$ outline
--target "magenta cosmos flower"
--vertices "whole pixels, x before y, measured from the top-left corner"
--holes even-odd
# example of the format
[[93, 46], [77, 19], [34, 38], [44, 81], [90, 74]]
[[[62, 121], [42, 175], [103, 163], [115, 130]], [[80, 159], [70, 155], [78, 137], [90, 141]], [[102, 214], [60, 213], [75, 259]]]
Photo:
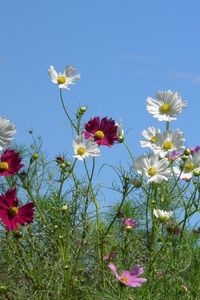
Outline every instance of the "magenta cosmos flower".
[[21, 158], [18, 152], [15, 152], [15, 151], [11, 149], [8, 149], [3, 152], [3, 153], [0, 160], [0, 176], [8, 176], [16, 174], [24, 165], [21, 162]]
[[118, 281], [119, 281], [123, 284], [130, 287], [140, 287], [142, 283], [146, 282], [147, 280], [147, 279], [139, 277], [144, 272], [142, 267], [137, 266], [137, 265], [133, 267], [130, 271], [123, 271], [121, 275], [118, 274], [115, 266], [111, 262], [108, 266], [110, 269], [114, 274]]
[[101, 119], [98, 117], [96, 117], [92, 119], [85, 124], [85, 131], [83, 131], [83, 135], [84, 134], [86, 138], [94, 138], [94, 141], [99, 145], [112, 146], [115, 142], [119, 142], [118, 131], [118, 127], [115, 122], [115, 121], [110, 118], [105, 117]]
[[17, 230], [19, 225], [23, 226], [27, 223], [31, 223], [33, 222], [34, 210], [34, 206], [33, 202], [28, 203], [20, 207], [18, 207], [18, 201], [19, 203], [16, 193], [16, 189], [9, 189], [5, 194], [1, 194], [0, 197], [0, 218], [5, 226], [7, 230]]
[[131, 229], [137, 226], [137, 221], [131, 218], [126, 218], [122, 220], [123, 224], [127, 229]]

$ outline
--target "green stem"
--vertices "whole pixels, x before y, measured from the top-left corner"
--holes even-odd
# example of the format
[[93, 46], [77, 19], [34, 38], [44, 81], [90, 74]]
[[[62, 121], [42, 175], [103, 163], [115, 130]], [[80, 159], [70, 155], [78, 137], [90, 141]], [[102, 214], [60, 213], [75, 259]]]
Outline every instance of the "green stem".
[[124, 192], [123, 190], [123, 195], [122, 200], [114, 217], [113, 218], [106, 231], [103, 235], [102, 240], [103, 240], [110, 231], [111, 228], [115, 222], [119, 214], [119, 212], [120, 212], [125, 200], [128, 195], [134, 188], [135, 187], [131, 188], [128, 192], [128, 188], [126, 185]]
[[132, 153], [129, 147], [125, 142], [124, 140], [123, 143], [129, 154], [134, 164], [135, 161]]
[[67, 111], [66, 106], [65, 106], [62, 94], [62, 89], [60, 89], [60, 96], [62, 107], [69, 121], [71, 126], [72, 126], [72, 129], [73, 127], [78, 135], [78, 131], [75, 124], [74, 123], [71, 118]]

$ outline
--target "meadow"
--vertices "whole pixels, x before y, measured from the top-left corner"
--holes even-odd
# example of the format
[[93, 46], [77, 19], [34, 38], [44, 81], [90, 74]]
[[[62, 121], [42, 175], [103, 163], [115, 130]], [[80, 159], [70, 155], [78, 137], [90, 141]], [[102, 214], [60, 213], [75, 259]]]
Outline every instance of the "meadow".
[[[15, 300], [31, 299], [36, 300], [143, 300], [169, 300], [200, 299], [200, 250], [199, 245], [200, 229], [198, 225], [200, 206], [200, 147], [186, 147], [185, 135], [178, 129], [173, 131], [170, 126], [187, 107], [186, 103], [178, 92], [169, 91], [158, 91], [154, 98], [148, 97], [144, 106], [151, 115], [166, 126], [164, 131], [152, 126], [142, 131], [141, 145], [142, 155], [135, 158], [126, 140], [126, 132], [121, 122], [113, 120], [111, 116], [93, 116], [85, 121], [86, 106], [80, 106], [72, 117], [65, 103], [65, 93], [70, 93], [80, 76], [70, 64], [62, 73], [56, 71], [52, 65], [49, 69], [50, 78], [58, 90], [58, 95], [69, 130], [73, 132], [72, 148], [74, 152], [74, 156], [58, 155], [49, 159], [42, 149], [42, 142], [30, 133], [33, 141], [31, 145], [24, 146], [14, 144], [15, 125], [5, 117], [0, 117], [0, 189], [0, 235], [1, 263], [0, 278], [0, 299]], [[125, 148], [129, 162], [124, 166], [115, 164], [110, 166], [113, 173], [113, 181], [110, 187], [110, 194], [114, 192], [118, 200], [106, 209], [98, 202], [102, 193], [101, 182], [97, 182], [96, 176], [104, 165], [104, 159], [100, 149], [106, 146], [109, 152], [120, 144]], [[80, 164], [85, 172], [79, 172]], [[102, 166], [97, 168], [96, 160]]]

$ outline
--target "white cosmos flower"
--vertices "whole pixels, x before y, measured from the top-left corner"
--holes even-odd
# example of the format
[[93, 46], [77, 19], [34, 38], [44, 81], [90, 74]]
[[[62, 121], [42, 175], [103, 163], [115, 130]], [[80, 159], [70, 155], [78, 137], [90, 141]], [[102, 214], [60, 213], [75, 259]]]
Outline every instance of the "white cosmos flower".
[[114, 124], [117, 126], [117, 135], [120, 142], [123, 142], [125, 138], [125, 136], [123, 128], [122, 122], [120, 119], [119, 121]]
[[173, 213], [172, 211], [166, 211], [158, 209], [154, 209], [153, 212], [154, 216], [158, 219], [163, 222], [167, 221], [172, 217]]
[[153, 114], [153, 117], [158, 118], [159, 121], [167, 121], [176, 120], [177, 114], [178, 116], [187, 105], [186, 101], [182, 101], [180, 94], [177, 92], [173, 92], [169, 90], [167, 91], [158, 91], [155, 96], [155, 99], [148, 97], [146, 101], [147, 105], [147, 109], [149, 113]]
[[0, 118], [0, 150], [1, 150], [11, 143], [12, 140], [14, 135], [16, 132], [16, 128], [8, 119], [1, 117]]
[[167, 158], [160, 159], [158, 155], [154, 153], [153, 152], [150, 156], [144, 155], [138, 158], [134, 164], [134, 168], [137, 172], [139, 174], [147, 177], [148, 179], [147, 183], [153, 182], [160, 183], [163, 181], [167, 181], [169, 178], [171, 174], [171, 172], [169, 168], [169, 162]]
[[157, 144], [158, 144], [160, 136], [160, 130], [155, 128], [156, 127], [148, 127], [147, 129], [142, 131], [142, 133], [143, 137], [147, 140], [141, 141], [140, 140], [141, 147], [148, 147], [152, 149], [152, 150], [155, 149]]
[[178, 167], [175, 167], [173, 168], [175, 173], [180, 177], [180, 179], [190, 180], [193, 176], [194, 175], [200, 175], [200, 152], [197, 152], [193, 155], [189, 155], [186, 160], [183, 160], [180, 158], [177, 159]]
[[171, 151], [177, 151], [181, 150], [185, 148], [184, 144], [185, 142], [185, 140], [183, 132], [178, 129], [174, 131], [170, 130], [166, 130], [163, 134], [160, 134], [158, 138], [158, 142], [156, 143], [156, 147], [154, 147], [154, 151], [160, 155], [160, 157], [164, 157]]
[[76, 71], [76, 70], [73, 66], [69, 65], [67, 65], [63, 73], [57, 73], [57, 72], [52, 65], [51, 67], [50, 65], [50, 69], [49, 67], [48, 72], [50, 76], [53, 83], [58, 84], [60, 89], [64, 88], [69, 90], [69, 85], [74, 84], [74, 82], [80, 79], [80, 74], [75, 75]]
[[95, 157], [100, 155], [100, 150], [96, 142], [94, 142], [93, 138], [89, 138], [87, 139], [82, 135], [80, 135], [76, 137], [76, 138], [73, 142], [73, 146], [75, 154], [73, 157], [75, 157], [79, 159], [79, 160], [83, 160], [87, 157], [91, 156]]

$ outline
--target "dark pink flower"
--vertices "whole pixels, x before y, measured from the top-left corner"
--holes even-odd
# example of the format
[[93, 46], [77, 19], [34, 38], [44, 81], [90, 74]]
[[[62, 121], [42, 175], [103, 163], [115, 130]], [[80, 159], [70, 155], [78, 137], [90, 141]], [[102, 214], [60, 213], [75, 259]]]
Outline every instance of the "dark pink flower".
[[85, 136], [85, 138], [94, 138], [94, 141], [99, 145], [112, 146], [115, 142], [119, 142], [118, 133], [118, 127], [115, 122], [115, 121], [110, 118], [105, 117], [101, 119], [98, 117], [96, 117], [92, 119], [85, 124], [85, 131], [82, 132]]
[[130, 271], [123, 271], [121, 275], [118, 274], [115, 266], [111, 262], [108, 266], [110, 269], [114, 274], [118, 281], [119, 281], [123, 284], [127, 286], [134, 287], [140, 287], [142, 283], [146, 282], [148, 280], [145, 278], [138, 277], [144, 272], [142, 267], [137, 266], [137, 265], [133, 267]]
[[33, 202], [28, 203], [20, 207], [18, 207], [18, 201], [19, 203], [16, 193], [16, 189], [9, 189], [5, 194], [1, 194], [0, 197], [0, 218], [5, 226], [7, 230], [17, 230], [19, 225], [23, 226], [27, 223], [31, 223], [33, 222], [34, 212], [34, 206]]
[[127, 218], [122, 220], [123, 224], [127, 229], [131, 229], [137, 226], [137, 221], [131, 218]]
[[8, 176], [16, 174], [24, 165], [21, 162], [21, 158], [18, 152], [15, 151], [11, 149], [6, 149], [1, 156], [0, 163], [0, 176]]
[[198, 152], [200, 151], [200, 146], [196, 146], [195, 148], [190, 148], [190, 151], [192, 155], [193, 155]]

